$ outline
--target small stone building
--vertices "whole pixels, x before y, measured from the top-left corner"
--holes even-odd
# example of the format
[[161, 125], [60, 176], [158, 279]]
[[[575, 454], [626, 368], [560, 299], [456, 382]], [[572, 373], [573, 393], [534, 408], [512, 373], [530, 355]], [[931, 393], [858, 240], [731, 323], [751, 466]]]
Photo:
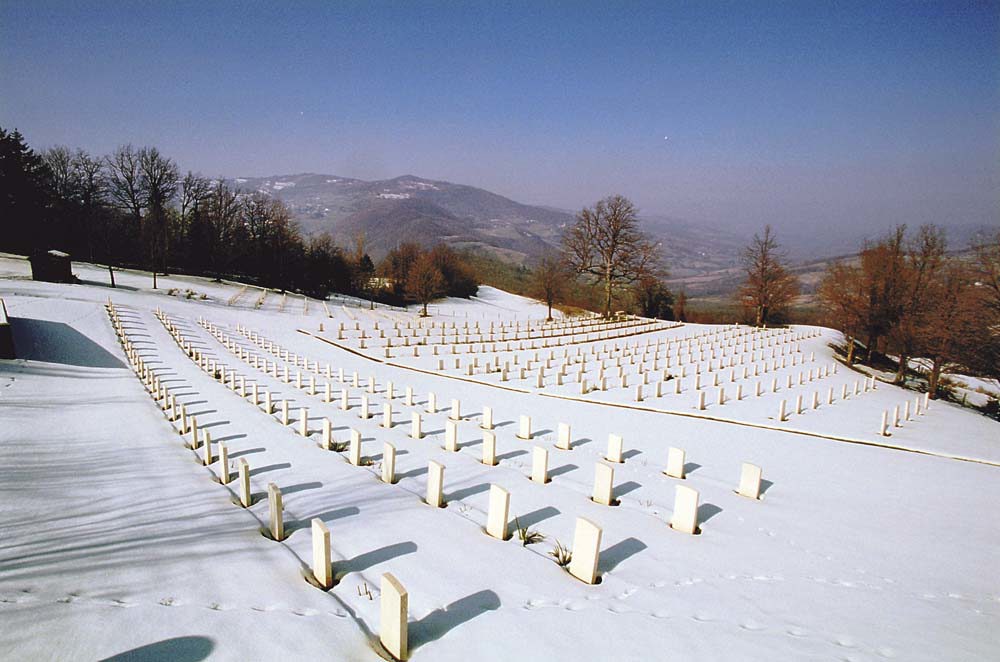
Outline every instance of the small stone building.
[[70, 256], [66, 253], [56, 250], [50, 250], [45, 252], [37, 252], [28, 257], [32, 270], [32, 278], [36, 281], [67, 283], [74, 281]]

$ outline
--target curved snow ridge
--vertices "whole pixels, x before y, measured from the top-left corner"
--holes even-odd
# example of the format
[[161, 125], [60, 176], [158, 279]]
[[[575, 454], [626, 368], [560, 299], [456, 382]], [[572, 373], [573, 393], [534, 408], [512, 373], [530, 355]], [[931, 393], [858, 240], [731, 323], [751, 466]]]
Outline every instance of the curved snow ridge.
[[541, 396], [586, 404], [591, 404], [684, 417], [806, 436], [840, 442], [898, 451], [996, 467], [1000, 468], [1000, 461], [952, 454], [924, 448], [918, 448], [794, 428], [775, 426], [688, 412], [669, 410], [637, 405], [595, 400], [580, 397], [555, 394], [490, 383], [457, 375], [452, 375], [398, 363], [374, 357], [314, 334], [304, 329], [298, 329], [298, 332], [374, 362], [397, 368], [480, 385], [507, 391]]

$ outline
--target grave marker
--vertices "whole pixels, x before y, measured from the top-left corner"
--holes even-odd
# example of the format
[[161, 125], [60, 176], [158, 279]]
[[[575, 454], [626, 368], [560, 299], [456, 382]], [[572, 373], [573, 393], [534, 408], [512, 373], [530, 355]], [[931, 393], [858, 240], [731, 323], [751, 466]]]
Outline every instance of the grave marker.
[[280, 542], [284, 537], [283, 514], [282, 496], [280, 490], [276, 484], [272, 482], [267, 485], [268, 492], [269, 510], [269, 527], [273, 539]]
[[699, 495], [697, 491], [684, 485], [675, 485], [675, 502], [670, 525], [673, 529], [690, 534], [694, 534], [698, 532], [697, 512]]
[[597, 579], [597, 572], [602, 531], [596, 524], [582, 517], [577, 517], [572, 550], [572, 557], [568, 569], [571, 575], [588, 584], [594, 584]]
[[428, 477], [427, 484], [426, 503], [432, 506], [439, 508], [443, 506], [443, 500], [442, 495], [444, 466], [434, 461], [428, 461]]
[[508, 540], [508, 524], [510, 495], [508, 491], [496, 485], [490, 485], [489, 507], [486, 531], [489, 535], [500, 540]]
[[408, 595], [406, 590], [392, 574], [384, 573], [381, 578], [380, 589], [380, 612], [379, 641], [389, 654], [399, 661], [406, 660], [408, 656]]
[[741, 472], [737, 494], [754, 500], [759, 499], [760, 493], [760, 487], [762, 471], [760, 467], [756, 465], [744, 462], [741, 466]]
[[684, 468], [685, 462], [685, 451], [671, 446], [668, 450], [667, 466], [665, 474], [671, 477], [684, 480], [685, 476]]

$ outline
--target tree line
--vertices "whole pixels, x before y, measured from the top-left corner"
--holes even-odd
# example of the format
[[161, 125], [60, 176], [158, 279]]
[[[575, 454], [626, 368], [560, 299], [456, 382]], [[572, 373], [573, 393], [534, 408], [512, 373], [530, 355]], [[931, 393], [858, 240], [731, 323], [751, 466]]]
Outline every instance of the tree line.
[[221, 178], [213, 180], [189, 171], [182, 175], [176, 163], [154, 147], [120, 146], [111, 155], [99, 156], [59, 146], [36, 153], [26, 143], [19, 132], [0, 129], [0, 218], [5, 226], [0, 234], [0, 250], [28, 254], [56, 248], [76, 258], [108, 265], [110, 280], [114, 286], [114, 267], [132, 267], [151, 271], [154, 289], [158, 274], [174, 271], [235, 279], [267, 287], [324, 297], [332, 291], [390, 303], [426, 302], [440, 295], [468, 296], [476, 292], [476, 278], [462, 258], [443, 245], [427, 251], [415, 245], [399, 246], [377, 266], [367, 252], [363, 236], [357, 238], [352, 251], [339, 247], [327, 233], [304, 237], [284, 202], [260, 191], [242, 191]]
[[874, 365], [884, 361], [887, 353], [895, 356], [895, 383], [904, 384], [914, 373], [910, 359], [923, 359], [928, 391], [937, 397], [942, 371], [958, 369], [985, 378], [1000, 379], [1000, 231], [978, 243], [969, 253], [949, 253], [944, 230], [934, 225], [922, 226], [913, 234], [903, 224], [877, 240], [867, 242], [857, 258], [830, 264], [818, 288], [817, 295], [828, 317], [828, 323], [843, 332], [847, 340], [846, 361], [862, 360]]

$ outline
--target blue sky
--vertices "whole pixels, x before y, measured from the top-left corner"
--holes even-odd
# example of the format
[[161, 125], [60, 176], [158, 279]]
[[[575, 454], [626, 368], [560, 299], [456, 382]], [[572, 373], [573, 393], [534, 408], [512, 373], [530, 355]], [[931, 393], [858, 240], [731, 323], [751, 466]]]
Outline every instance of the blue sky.
[[465, 3], [457, 2], [221, 3], [6, 2], [0, 3], [0, 127], [18, 127], [35, 148], [64, 144], [104, 154], [123, 142], [157, 145], [185, 169], [226, 176], [322, 172], [370, 179], [409, 173], [480, 186], [522, 201], [575, 209], [616, 191], [630, 196], [643, 211], [753, 230], [768, 222], [791, 231], [808, 227], [881, 228], [900, 222], [977, 223], [1000, 221], [1000, 2], [845, 2]]

